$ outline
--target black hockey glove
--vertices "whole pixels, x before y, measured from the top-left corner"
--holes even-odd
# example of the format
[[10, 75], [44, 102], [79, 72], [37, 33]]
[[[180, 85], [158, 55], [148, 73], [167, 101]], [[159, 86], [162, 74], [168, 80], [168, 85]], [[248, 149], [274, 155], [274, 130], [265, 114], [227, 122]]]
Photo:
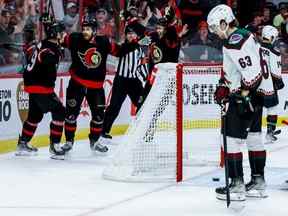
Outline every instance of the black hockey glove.
[[234, 93], [230, 95], [230, 100], [231, 100], [236, 104], [237, 108], [238, 115], [246, 119], [252, 118], [251, 117], [254, 111], [254, 108], [251, 102], [251, 99], [249, 95], [245, 96], [242, 95], [238, 93]]
[[224, 103], [228, 101], [228, 97], [230, 92], [229, 88], [226, 86], [225, 81], [224, 79], [220, 79], [217, 86], [215, 91], [214, 94], [214, 99], [218, 105], [223, 105]]
[[272, 76], [273, 83], [274, 87], [275, 90], [279, 90], [283, 89], [285, 85], [282, 79], [283, 78], [276, 78]]

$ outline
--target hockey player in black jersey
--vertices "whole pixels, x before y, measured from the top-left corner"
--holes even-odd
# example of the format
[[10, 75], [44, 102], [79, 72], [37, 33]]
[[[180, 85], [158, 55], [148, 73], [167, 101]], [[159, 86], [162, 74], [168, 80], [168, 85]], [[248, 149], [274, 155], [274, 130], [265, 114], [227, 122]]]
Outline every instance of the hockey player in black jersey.
[[171, 62], [175, 63], [179, 61], [178, 60], [180, 49], [180, 39], [177, 33], [176, 27], [169, 25], [166, 18], [160, 18], [157, 23], [156, 27], [156, 31], [148, 34], [151, 39], [151, 44], [149, 48], [149, 75], [139, 102], [139, 108], [141, 107], [150, 91], [155, 78], [155, 74], [157, 71], [157, 67], [154, 66], [160, 63]]
[[37, 152], [37, 148], [30, 145], [29, 143], [33, 136], [38, 124], [42, 120], [44, 113], [51, 112], [52, 116], [52, 120], [50, 124], [50, 153], [52, 154], [51, 158], [56, 159], [62, 159], [65, 153], [60, 146], [60, 140], [62, 135], [65, 113], [65, 109], [54, 91], [55, 82], [57, 75], [57, 67], [62, 56], [61, 48], [59, 42], [62, 38], [61, 32], [65, 29], [62, 25], [53, 21], [50, 16], [43, 16], [41, 20], [43, 22], [46, 35], [46, 39], [45, 39], [30, 49], [31, 53], [32, 54], [27, 57], [28, 61], [24, 71], [24, 90], [29, 93], [29, 111], [27, 120], [24, 122], [21, 136], [19, 137], [16, 155], [25, 155]]
[[90, 123], [90, 132], [89, 136], [91, 151], [107, 152], [108, 148], [97, 142], [101, 134], [104, 115], [105, 103], [105, 97], [103, 85], [106, 74], [106, 62], [108, 54], [112, 52], [112, 46], [109, 40], [106, 36], [96, 36], [96, 31], [97, 23], [95, 19], [87, 17], [85, 17], [82, 26], [82, 32], [78, 33], [71, 33], [70, 35], [66, 35], [64, 45], [71, 51], [72, 63], [69, 70], [71, 77], [67, 90], [66, 99], [65, 135], [66, 139], [66, 144], [62, 147], [66, 151], [70, 151], [73, 145], [77, 122], [77, 118], [80, 112], [82, 102], [85, 96], [86, 97], [92, 116]]

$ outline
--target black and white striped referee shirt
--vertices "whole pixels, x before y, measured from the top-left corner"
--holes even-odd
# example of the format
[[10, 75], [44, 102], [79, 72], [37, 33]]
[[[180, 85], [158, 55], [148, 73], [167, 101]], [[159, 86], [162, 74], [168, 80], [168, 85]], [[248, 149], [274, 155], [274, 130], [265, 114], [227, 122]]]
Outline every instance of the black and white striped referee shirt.
[[142, 83], [145, 82], [148, 75], [148, 65], [147, 63], [143, 63], [143, 60], [146, 56], [143, 50], [139, 45], [138, 47], [131, 51], [126, 53], [119, 56], [119, 61], [117, 71], [117, 75], [126, 78], [135, 78], [139, 79]]

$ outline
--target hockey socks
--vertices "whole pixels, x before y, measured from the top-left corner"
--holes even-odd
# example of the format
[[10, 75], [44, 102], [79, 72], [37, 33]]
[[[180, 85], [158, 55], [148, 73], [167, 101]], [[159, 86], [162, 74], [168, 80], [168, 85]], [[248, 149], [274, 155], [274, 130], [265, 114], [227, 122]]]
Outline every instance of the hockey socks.
[[64, 129], [65, 127], [65, 133], [66, 141], [68, 141], [73, 142], [74, 140], [75, 133], [77, 126], [77, 125], [76, 121], [72, 121], [65, 119], [65, 124]]
[[243, 160], [243, 156], [242, 152], [237, 152], [239, 153], [229, 153], [227, 154], [228, 164], [228, 170], [229, 176], [230, 178], [234, 178], [243, 177], [243, 165], [242, 167]]
[[23, 125], [22, 133], [21, 137], [21, 141], [22, 140], [26, 142], [30, 142], [30, 141], [32, 138], [33, 137], [38, 125], [37, 123], [33, 123], [29, 121], [26, 120]]
[[90, 130], [89, 139], [95, 141], [97, 141], [99, 138], [102, 132], [102, 129], [103, 121], [98, 121], [100, 122], [93, 120], [90, 123]]
[[268, 132], [272, 131], [271, 132], [275, 131], [278, 117], [277, 115], [267, 115], [267, 132]]
[[60, 143], [62, 135], [63, 129], [63, 123], [65, 122], [61, 121], [52, 121], [50, 124], [50, 139], [52, 143]]
[[266, 162], [266, 151], [264, 150], [262, 151], [249, 151], [249, 162], [251, 170], [251, 175], [259, 175], [264, 176], [264, 169]]

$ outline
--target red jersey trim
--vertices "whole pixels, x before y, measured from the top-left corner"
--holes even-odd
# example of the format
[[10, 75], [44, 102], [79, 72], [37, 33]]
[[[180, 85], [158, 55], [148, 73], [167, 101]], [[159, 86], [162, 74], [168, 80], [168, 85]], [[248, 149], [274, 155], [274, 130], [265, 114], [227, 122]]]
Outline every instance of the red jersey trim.
[[34, 86], [35, 85], [31, 86], [24, 86], [24, 91], [28, 92], [26, 93], [31, 93], [46, 94], [50, 94], [54, 92], [54, 88], [52, 87], [35, 86]]
[[104, 82], [102, 81], [96, 81], [86, 80], [81, 78], [74, 73], [74, 72], [75, 71], [70, 69], [69, 71], [72, 79], [78, 83], [88, 88], [96, 89], [100, 89], [104, 87], [103, 86]]

